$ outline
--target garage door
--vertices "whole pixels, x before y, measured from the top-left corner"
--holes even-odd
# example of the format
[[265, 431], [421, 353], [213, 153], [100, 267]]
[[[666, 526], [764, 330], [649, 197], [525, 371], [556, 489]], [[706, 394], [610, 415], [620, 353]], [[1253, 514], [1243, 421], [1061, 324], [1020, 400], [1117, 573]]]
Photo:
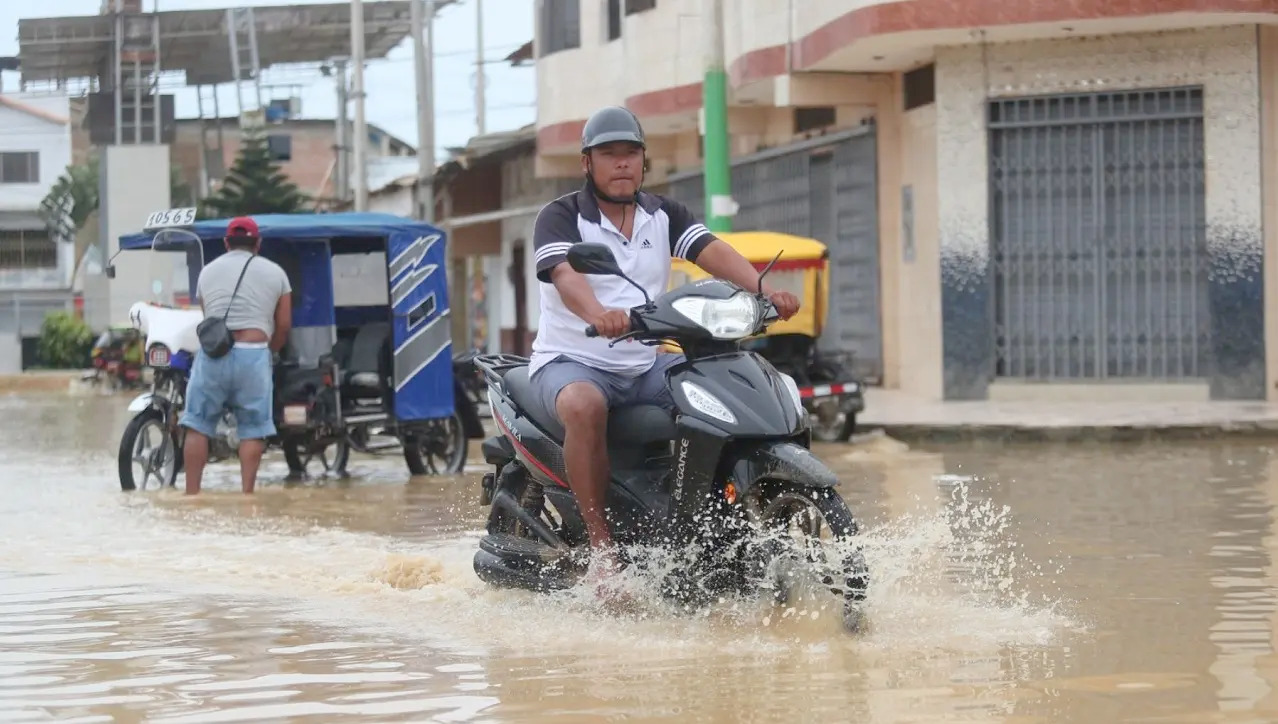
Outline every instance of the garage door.
[[1202, 91], [1200, 87], [1002, 99], [990, 103], [991, 244], [994, 261], [995, 376], [1008, 378], [1051, 379], [1129, 378], [1150, 380], [1203, 378], [1208, 375], [1209, 336]]

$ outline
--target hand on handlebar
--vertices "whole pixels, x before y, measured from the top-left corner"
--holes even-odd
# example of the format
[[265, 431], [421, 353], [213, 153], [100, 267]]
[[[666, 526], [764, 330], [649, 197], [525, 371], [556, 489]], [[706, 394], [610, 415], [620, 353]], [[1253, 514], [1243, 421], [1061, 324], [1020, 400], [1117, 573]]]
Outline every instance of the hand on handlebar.
[[773, 305], [781, 319], [789, 319], [797, 313], [800, 307], [800, 301], [797, 296], [792, 293], [784, 291], [774, 291], [766, 295], [768, 299]]
[[628, 311], [615, 309], [606, 309], [604, 313], [595, 318], [586, 331], [587, 337], [599, 336], [609, 338], [616, 338], [630, 330], [630, 316]]

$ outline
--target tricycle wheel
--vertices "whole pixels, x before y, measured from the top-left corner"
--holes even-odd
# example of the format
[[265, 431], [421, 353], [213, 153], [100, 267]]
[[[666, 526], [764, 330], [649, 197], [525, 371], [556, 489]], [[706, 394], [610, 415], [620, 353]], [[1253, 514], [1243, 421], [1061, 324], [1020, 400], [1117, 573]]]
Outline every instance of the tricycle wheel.
[[830, 401], [819, 404], [810, 416], [813, 438], [822, 442], [845, 442], [849, 440], [855, 430], [856, 422], [856, 414], [840, 412], [836, 401]]
[[127, 425], [122, 436], [118, 453], [118, 463], [120, 484], [123, 491], [133, 491], [139, 488], [174, 486], [177, 475], [181, 453], [175, 437], [166, 429], [163, 414], [151, 406], [137, 414]]
[[448, 418], [429, 421], [404, 436], [403, 444], [404, 458], [411, 474], [415, 476], [461, 473], [464, 468], [468, 452], [468, 443], [461, 417], [455, 412]]
[[349, 460], [350, 444], [344, 437], [334, 444], [315, 445], [311, 441], [300, 438], [290, 438], [283, 441], [281, 445], [291, 476], [303, 476], [307, 474], [309, 465], [313, 460], [318, 460], [324, 473], [333, 472], [344, 475]]

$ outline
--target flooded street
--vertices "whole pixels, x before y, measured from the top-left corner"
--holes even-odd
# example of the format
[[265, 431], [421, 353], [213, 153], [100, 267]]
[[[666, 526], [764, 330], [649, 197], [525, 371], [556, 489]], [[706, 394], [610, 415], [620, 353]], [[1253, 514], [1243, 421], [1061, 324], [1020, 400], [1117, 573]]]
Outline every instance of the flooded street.
[[1273, 647], [1278, 454], [1253, 442], [1168, 443], [1164, 445], [956, 446], [925, 452], [882, 438], [858, 446], [817, 449], [841, 473], [841, 492], [863, 520], [874, 583], [868, 608], [869, 632], [850, 637], [832, 612], [773, 609], [762, 603], [726, 600], [705, 613], [680, 613], [655, 600], [637, 616], [617, 618], [575, 592], [551, 596], [489, 589], [470, 570], [483, 518], [476, 477], [409, 479], [400, 456], [352, 459], [352, 479], [286, 483], [282, 456], [270, 454], [256, 496], [241, 496], [235, 466], [211, 467], [204, 495], [119, 492], [114, 452], [127, 417], [127, 397], [0, 396], [0, 722], [522, 721], [526, 722], [671, 721], [685, 722], [1258, 722], [1278, 719], [1278, 658]]

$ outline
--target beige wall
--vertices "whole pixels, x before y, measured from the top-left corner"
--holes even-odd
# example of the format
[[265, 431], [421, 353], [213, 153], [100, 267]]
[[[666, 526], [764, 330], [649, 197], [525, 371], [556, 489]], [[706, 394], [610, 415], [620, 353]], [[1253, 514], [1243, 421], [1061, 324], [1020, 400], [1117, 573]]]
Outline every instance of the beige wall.
[[[901, 134], [901, 185], [911, 187], [913, 214], [913, 255], [908, 257], [901, 225], [896, 228], [895, 255], [900, 259], [896, 305], [884, 301], [884, 324], [901, 331], [898, 341], [899, 386], [903, 391], [929, 399], [940, 399], [942, 392], [940, 265], [937, 202], [937, 162], [936, 109], [933, 104], [903, 113]], [[897, 314], [889, 316], [888, 311], [893, 305]]]
[[[701, 2], [666, 2], [657, 2], [655, 9], [623, 17], [622, 37], [613, 43], [624, 45], [625, 51], [625, 94], [629, 96], [701, 82], [704, 72], [704, 59], [707, 48], [701, 19]], [[583, 8], [594, 3], [585, 2]], [[650, 42], [659, 38], [662, 42]]]
[[[625, 27], [621, 39], [605, 44], [604, 3], [580, 2], [581, 43], [579, 48], [558, 51], [542, 58], [541, 37], [537, 36], [537, 125], [541, 127], [585, 118], [598, 107], [611, 104], [622, 105], [626, 96], [643, 92], [627, 63]], [[654, 53], [668, 51], [668, 45], [664, 42], [643, 44]], [[541, 24], [539, 20], [534, 24], [539, 33]], [[591, 69], [590, 73], [582, 74], [583, 67]]]
[[1214, 261], [1227, 259], [1231, 268], [1214, 268], [1214, 273], [1251, 274], [1260, 272], [1261, 232], [1259, 91], [1255, 26], [1229, 26], [1204, 29], [992, 44], [937, 48], [938, 199], [942, 277], [955, 287], [984, 278], [989, 258], [987, 148], [985, 105], [987, 98], [1111, 89], [1170, 87], [1201, 84], [1204, 88], [1205, 118], [1207, 243]]
[[746, 2], [725, 2], [724, 7], [725, 53], [729, 65], [745, 53], [786, 43], [809, 35], [828, 23], [850, 12], [875, 5], [888, 3], [892, 0], [750, 0]]
[[[622, 37], [614, 41], [606, 41], [605, 3], [584, 1], [580, 6], [581, 47], [538, 58], [538, 127], [586, 118], [594, 110], [608, 104], [622, 105], [628, 97], [699, 83], [703, 76], [705, 45], [700, 2], [659, 2], [654, 9], [623, 17]], [[883, 1], [849, 0], [753, 0], [724, 3], [725, 64], [729, 66], [745, 52], [781, 44], [812, 32], [842, 14]], [[580, 69], [589, 68], [591, 72], [583, 75]]]

